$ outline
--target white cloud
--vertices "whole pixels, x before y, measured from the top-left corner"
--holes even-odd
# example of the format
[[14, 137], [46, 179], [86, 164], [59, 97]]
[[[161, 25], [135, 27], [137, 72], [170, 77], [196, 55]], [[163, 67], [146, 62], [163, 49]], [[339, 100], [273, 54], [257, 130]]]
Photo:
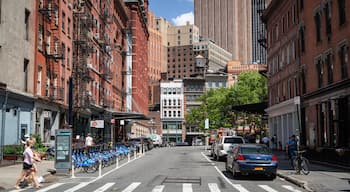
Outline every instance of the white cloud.
[[172, 18], [172, 21], [176, 27], [177, 26], [186, 25], [187, 21], [189, 21], [191, 25], [192, 24], [194, 23], [194, 16], [193, 12], [188, 12], [190, 13], [185, 13], [180, 15], [175, 18]]

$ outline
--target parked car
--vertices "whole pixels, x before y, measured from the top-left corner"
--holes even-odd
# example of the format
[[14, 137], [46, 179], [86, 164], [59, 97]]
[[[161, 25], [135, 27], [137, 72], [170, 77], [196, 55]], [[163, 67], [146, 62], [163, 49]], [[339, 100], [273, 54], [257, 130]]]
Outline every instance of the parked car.
[[232, 172], [233, 176], [236, 177], [242, 174], [256, 174], [267, 175], [274, 179], [276, 178], [276, 174], [278, 163], [277, 157], [271, 153], [271, 151], [266, 145], [262, 144], [242, 144], [240, 145], [236, 145], [233, 149], [229, 151], [226, 162], [226, 170]]
[[151, 134], [153, 135], [149, 135], [148, 138], [150, 138], [152, 141], [154, 146], [157, 147], [161, 147], [163, 144], [162, 137], [160, 135], [156, 134]]
[[217, 139], [214, 145], [213, 147], [212, 145], [213, 151], [213, 155], [216, 160], [219, 160], [227, 156], [227, 151], [232, 148], [233, 148], [235, 144], [240, 144], [245, 143], [243, 137], [239, 136], [222, 136], [221, 138]]

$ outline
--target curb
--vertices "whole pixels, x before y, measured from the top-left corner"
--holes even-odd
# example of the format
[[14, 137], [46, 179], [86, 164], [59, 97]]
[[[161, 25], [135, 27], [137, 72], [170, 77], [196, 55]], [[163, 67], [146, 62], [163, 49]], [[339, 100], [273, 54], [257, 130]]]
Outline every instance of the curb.
[[278, 172], [277, 171], [277, 176], [278, 176], [285, 179], [285, 180], [290, 182], [302, 188], [303, 188], [309, 192], [313, 192], [315, 191], [311, 189], [307, 186], [307, 182], [298, 180], [298, 179], [288, 176], [285, 175]]

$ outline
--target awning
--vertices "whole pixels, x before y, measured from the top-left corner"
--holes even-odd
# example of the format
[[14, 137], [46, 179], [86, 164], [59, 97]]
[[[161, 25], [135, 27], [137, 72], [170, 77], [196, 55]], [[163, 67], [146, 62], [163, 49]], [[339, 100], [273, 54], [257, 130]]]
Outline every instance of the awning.
[[247, 104], [243, 105], [231, 106], [231, 110], [245, 112], [249, 113], [262, 114], [266, 114], [265, 110], [268, 106], [268, 103], [266, 102], [260, 102], [262, 103]]
[[112, 114], [113, 118], [117, 120], [124, 119], [128, 119], [145, 120], [151, 120], [151, 118], [147, 117], [142, 113], [134, 112], [127, 112], [113, 111]]

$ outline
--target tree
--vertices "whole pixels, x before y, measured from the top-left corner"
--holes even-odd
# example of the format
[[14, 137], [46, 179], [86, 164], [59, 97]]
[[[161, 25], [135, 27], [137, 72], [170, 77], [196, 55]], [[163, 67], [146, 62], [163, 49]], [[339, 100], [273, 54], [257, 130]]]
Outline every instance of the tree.
[[200, 107], [192, 109], [186, 114], [185, 118], [187, 124], [198, 125], [202, 130], [204, 127], [204, 122], [205, 118], [209, 118], [210, 124], [210, 129], [215, 129], [221, 127], [233, 127], [233, 119], [231, 106], [246, 104], [257, 103], [261, 102], [267, 98], [267, 79], [263, 76], [256, 72], [242, 72], [238, 77], [238, 82], [234, 85], [229, 88], [225, 88], [211, 89], [197, 99], [203, 103]]

